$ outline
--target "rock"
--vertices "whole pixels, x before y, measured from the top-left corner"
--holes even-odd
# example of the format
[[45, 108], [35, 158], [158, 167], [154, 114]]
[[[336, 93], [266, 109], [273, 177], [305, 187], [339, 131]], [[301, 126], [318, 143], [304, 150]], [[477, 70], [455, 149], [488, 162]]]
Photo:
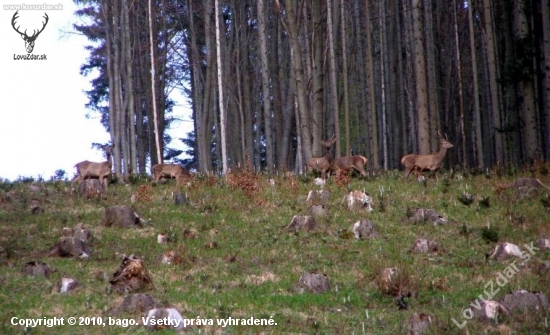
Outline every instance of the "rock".
[[310, 214], [315, 218], [321, 218], [325, 217], [329, 215], [329, 211], [328, 210], [325, 206], [321, 205], [314, 205], [310, 207]]
[[23, 268], [21, 272], [28, 275], [33, 276], [42, 276], [46, 278], [50, 278], [51, 271], [48, 265], [42, 262], [36, 261], [31, 261], [27, 263], [26, 263]]
[[499, 300], [500, 304], [504, 306], [511, 314], [522, 313], [527, 313], [540, 312], [548, 309], [549, 305], [548, 299], [544, 293], [532, 293], [525, 290], [520, 290], [511, 294], [507, 294]]
[[493, 252], [492, 253], [487, 255], [487, 259], [502, 260], [506, 260], [515, 257], [520, 257], [522, 254], [522, 252], [518, 246], [514, 244], [506, 242], [505, 242], [496, 246]]
[[168, 243], [168, 235], [166, 234], [158, 234], [157, 237], [157, 243], [161, 244], [165, 244]]
[[[499, 313], [508, 314], [507, 309], [497, 301], [489, 300], [482, 300], [480, 303], [478, 299], [469, 306], [476, 306], [471, 308], [475, 317], [484, 321], [497, 321]], [[477, 307], [479, 303], [479, 308]]]
[[371, 206], [372, 202], [372, 198], [367, 193], [355, 190], [357, 191], [352, 191], [344, 197], [344, 201], [345, 201], [350, 211], [358, 210], [362, 210], [373, 211]]
[[80, 286], [79, 282], [72, 278], [64, 277], [59, 279], [56, 283], [54, 287], [54, 292], [64, 294], [62, 293], [67, 293], [75, 289]]
[[517, 178], [512, 185], [512, 188], [515, 189], [517, 195], [521, 198], [532, 198], [538, 196], [542, 189], [550, 189], [549, 187], [543, 184], [539, 179], [531, 178]]
[[541, 237], [542, 238], [538, 238], [535, 243], [535, 247], [539, 248], [542, 250], [550, 249], [550, 239]]
[[435, 241], [424, 238], [419, 238], [417, 239], [416, 239], [412, 247], [410, 248], [410, 252], [423, 253], [428, 253], [437, 252], [439, 251], [439, 247], [438, 245]]
[[107, 227], [111, 227], [111, 226], [124, 228], [141, 227], [146, 223], [130, 206], [120, 205], [105, 208], [105, 213], [103, 218], [100, 224]]
[[304, 229], [310, 231], [315, 229], [316, 227], [316, 223], [314, 217], [305, 215], [301, 215], [303, 216], [294, 216], [291, 222], [286, 228], [286, 229], [295, 231]]
[[175, 264], [179, 264], [182, 262], [182, 258], [178, 252], [174, 250], [166, 250], [163, 254], [161, 261], [162, 264], [166, 264], [168, 265]]
[[314, 179], [313, 182], [315, 185], [321, 187], [319, 188], [323, 188], [325, 186], [326, 182], [326, 180], [318, 177]]
[[78, 257], [84, 259], [89, 257], [91, 253], [89, 248], [86, 243], [79, 239], [75, 237], [61, 237], [54, 246], [50, 249], [49, 254], [50, 257]]
[[306, 199], [306, 203], [310, 206], [315, 205], [319, 205], [328, 206], [330, 200], [331, 194], [329, 191], [323, 190], [313, 190], [308, 192], [308, 195]]
[[431, 318], [428, 314], [420, 313], [420, 314], [415, 312], [410, 318], [409, 321], [409, 330], [407, 334], [410, 335], [421, 335], [426, 334], [431, 324]]
[[63, 236], [66, 237], [74, 237], [80, 240], [85, 243], [88, 243], [92, 238], [92, 233], [86, 228], [85, 228], [83, 223], [79, 223], [73, 228], [71, 228], [67, 227], [63, 228]]
[[407, 221], [410, 223], [415, 224], [419, 223], [428, 222], [434, 225], [445, 224], [449, 221], [443, 216], [437, 213], [435, 210], [431, 209], [419, 208], [415, 208], [410, 211], [407, 215]]
[[133, 293], [126, 296], [121, 303], [116, 306], [111, 310], [109, 314], [114, 316], [121, 314], [139, 315], [143, 314], [152, 309], [159, 306], [153, 297], [147, 294], [141, 293]]
[[172, 323], [171, 327], [167, 327], [166, 325], [150, 324], [146, 325], [144, 324], [147, 329], [152, 330], [158, 330], [168, 328], [172, 328], [177, 331], [182, 331], [190, 327], [188, 326], [186, 327], [184, 322], [185, 318], [181, 316], [178, 310], [174, 308], [155, 308], [148, 311], [144, 319], [153, 320], [157, 320], [166, 319], [171, 321]]
[[175, 194], [174, 195], [174, 201], [175, 205], [183, 205], [187, 203], [187, 198], [185, 194], [177, 193]]
[[299, 292], [303, 293], [307, 291], [314, 293], [322, 293], [330, 289], [328, 275], [315, 272], [306, 273], [301, 276], [296, 286]]
[[356, 222], [352, 227], [352, 231], [356, 239], [361, 239], [377, 237], [379, 236], [378, 232], [376, 230], [372, 221], [368, 220], [362, 218], [361, 220]]

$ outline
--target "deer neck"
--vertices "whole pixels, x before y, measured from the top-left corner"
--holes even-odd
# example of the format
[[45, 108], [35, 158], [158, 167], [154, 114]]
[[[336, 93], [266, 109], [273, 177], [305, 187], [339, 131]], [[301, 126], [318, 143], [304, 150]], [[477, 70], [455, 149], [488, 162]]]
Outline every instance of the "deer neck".
[[439, 162], [443, 160], [446, 154], [447, 150], [447, 148], [442, 145], [441, 146], [439, 152], [435, 155], [437, 158]]

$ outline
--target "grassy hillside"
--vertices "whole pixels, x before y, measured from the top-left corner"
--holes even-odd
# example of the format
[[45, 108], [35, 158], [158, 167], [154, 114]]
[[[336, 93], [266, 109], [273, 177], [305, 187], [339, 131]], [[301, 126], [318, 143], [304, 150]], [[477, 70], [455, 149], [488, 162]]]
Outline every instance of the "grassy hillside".
[[[187, 318], [213, 319], [214, 326], [195, 327], [189, 331], [193, 334], [259, 334], [299, 333], [308, 334], [406, 334], [409, 319], [414, 312], [429, 314], [433, 320], [429, 334], [479, 334], [485, 332], [497, 334], [547, 334], [549, 312], [516, 316], [500, 315], [499, 324], [471, 320], [461, 329], [452, 322], [453, 317], [458, 323], [464, 322], [463, 312], [512, 261], [486, 261], [486, 255], [500, 242], [510, 242], [522, 247], [542, 236], [550, 237], [549, 189], [522, 198], [509, 185], [518, 177], [536, 177], [550, 185], [545, 168], [519, 173], [504, 171], [476, 175], [440, 174], [439, 181], [416, 182], [413, 177], [405, 181], [398, 170], [375, 177], [350, 179], [349, 188], [367, 191], [373, 198], [374, 212], [350, 212], [342, 201], [347, 187], [334, 179], [324, 187], [332, 193], [328, 216], [317, 220], [318, 230], [291, 232], [286, 229], [293, 216], [309, 213], [305, 199], [309, 190], [318, 189], [309, 177], [275, 177], [273, 186], [266, 176], [243, 172], [232, 174], [230, 178], [194, 177], [186, 186], [178, 187], [174, 180], [151, 186], [147, 180], [136, 180], [130, 185], [111, 184], [104, 197], [86, 199], [71, 191], [70, 183], [64, 181], [0, 183], [0, 334], [23, 334], [24, 328], [11, 326], [11, 318], [76, 317], [109, 317], [109, 310], [124, 297], [110, 290], [108, 280], [122, 263], [117, 254], [134, 254], [142, 259], [153, 281], [154, 288], [146, 292], [165, 304], [176, 308]], [[550, 251], [539, 250], [500, 290], [495, 299], [518, 289], [541, 292], [550, 297], [549, 272], [543, 261], [550, 261]], [[47, 257], [48, 252], [62, 234], [63, 227], [73, 227], [81, 221], [93, 232], [92, 254], [89, 259]], [[132, 205], [136, 212], [151, 223], [147, 227], [132, 229], [110, 228], [99, 226], [106, 207], [113, 205]], [[150, 332], [139, 326], [122, 327], [76, 326], [40, 327], [27, 330], [31, 334], [142, 334]], [[408, 308], [399, 310], [396, 297], [382, 292], [378, 278], [381, 270], [397, 266], [401, 272], [400, 288]], [[323, 294], [303, 293], [295, 287], [301, 275], [312, 270], [328, 275], [330, 289]], [[449, 218], [448, 225], [409, 224], [405, 217], [415, 207], [430, 208]], [[380, 237], [357, 241], [349, 228], [362, 217], [372, 220]], [[216, 326], [216, 319], [239, 318], [273, 319], [277, 326]], [[34, 260], [46, 262], [54, 270], [49, 279], [21, 274], [24, 264]], [[417, 237], [430, 238], [440, 244], [439, 252], [427, 254], [410, 253], [409, 249]], [[58, 279], [67, 276], [75, 277], [82, 286], [67, 294], [53, 293], [52, 288]], [[161, 264], [162, 254], [169, 248], [180, 254], [182, 261], [172, 265]], [[186, 192], [188, 205], [174, 205], [172, 192]], [[33, 199], [41, 204], [42, 213], [32, 214], [30, 208]], [[170, 239], [168, 244], [157, 244], [158, 233], [167, 233]], [[470, 205], [463, 204], [466, 193], [474, 197]], [[117, 318], [141, 319], [139, 315], [121, 315]], [[133, 193], [137, 202], [129, 202]]]

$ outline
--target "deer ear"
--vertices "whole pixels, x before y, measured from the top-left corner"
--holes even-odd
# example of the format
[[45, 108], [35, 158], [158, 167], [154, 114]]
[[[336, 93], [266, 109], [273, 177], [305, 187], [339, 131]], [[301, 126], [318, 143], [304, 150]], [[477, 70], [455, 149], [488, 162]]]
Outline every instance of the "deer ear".
[[25, 37], [27, 36], [25, 36], [22, 34], [20, 35], [23, 40], [25, 40]]

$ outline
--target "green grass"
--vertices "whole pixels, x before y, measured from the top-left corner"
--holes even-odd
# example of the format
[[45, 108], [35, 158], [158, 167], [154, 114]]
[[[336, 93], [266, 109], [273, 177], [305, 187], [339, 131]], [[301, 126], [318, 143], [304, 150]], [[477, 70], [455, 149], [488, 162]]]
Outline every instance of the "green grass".
[[[350, 189], [366, 190], [373, 197], [375, 210], [371, 213], [349, 212], [342, 200], [346, 190], [330, 182], [326, 187], [331, 193], [330, 216], [318, 221], [318, 229], [311, 232], [290, 232], [285, 229], [294, 215], [308, 214], [305, 198], [309, 190], [316, 189], [308, 177], [276, 177], [276, 187], [271, 187], [267, 177], [246, 175], [260, 185], [258, 191], [250, 196], [229, 181], [195, 177], [190, 187], [177, 187], [173, 180], [151, 187], [151, 201], [132, 204], [137, 213], [151, 222], [151, 226], [139, 229], [106, 228], [99, 225], [106, 206], [130, 204], [130, 195], [147, 181], [129, 186], [111, 184], [104, 199], [84, 199], [70, 192], [70, 184], [62, 182], [36, 182], [42, 190], [33, 194], [27, 183], [2, 184], [0, 192], [0, 334], [24, 334], [24, 328], [11, 326], [10, 318], [75, 317], [109, 317], [109, 311], [122, 297], [109, 291], [105, 277], [111, 277], [121, 262], [114, 254], [134, 254], [142, 259], [153, 280], [154, 288], [147, 292], [160, 301], [175, 307], [187, 318], [214, 319], [214, 326], [193, 327], [191, 334], [213, 334], [220, 329], [223, 334], [290, 333], [313, 334], [406, 334], [410, 316], [415, 312], [431, 314], [433, 321], [429, 334], [504, 333], [504, 326], [519, 334], [542, 334], [550, 332], [544, 323], [550, 312], [524, 318], [502, 317], [498, 326], [471, 319], [463, 330], [456, 327], [451, 320], [463, 321], [462, 312], [510, 262], [485, 262], [485, 256], [497, 243], [510, 242], [522, 246], [550, 233], [549, 213], [542, 200], [544, 193], [533, 199], [518, 199], [511, 189], [496, 192], [496, 186], [509, 183], [519, 176], [468, 176], [459, 181], [448, 174], [440, 174], [438, 182], [431, 179], [424, 183], [403, 179], [401, 173], [395, 171], [379, 177], [352, 180]], [[49, 248], [55, 244], [65, 226], [73, 227], [82, 221], [94, 234], [91, 259], [47, 258]], [[519, 289], [542, 292], [550, 296], [547, 275], [536, 271], [534, 263], [550, 259], [550, 251], [539, 251], [531, 261], [503, 287], [497, 296]], [[409, 310], [399, 310], [395, 298], [381, 292], [376, 280], [383, 268], [398, 266], [407, 279], [404, 288], [413, 295], [407, 299]], [[140, 326], [121, 327], [65, 326], [49, 328], [42, 326], [29, 330], [30, 334], [103, 334], [150, 333]], [[299, 293], [295, 286], [301, 275], [309, 271], [323, 272], [329, 277], [330, 290], [322, 294]], [[405, 223], [407, 211], [416, 207], [433, 208], [451, 221], [447, 226]], [[372, 220], [380, 234], [379, 238], [360, 241], [350, 238], [349, 227], [363, 216]], [[34, 278], [21, 274], [22, 265], [31, 260], [44, 261], [54, 270], [50, 278]], [[273, 318], [277, 326], [216, 326], [216, 319]], [[414, 254], [407, 252], [417, 237], [433, 238], [442, 248], [436, 254]], [[83, 285], [74, 292], [62, 295], [51, 292], [55, 282], [64, 275], [76, 278]], [[165, 265], [159, 262], [166, 249], [178, 250], [182, 257], [181, 264]], [[171, 195], [173, 191], [187, 192], [190, 205], [174, 206]], [[28, 204], [32, 198], [41, 200], [44, 213], [32, 216]], [[165, 232], [172, 238], [169, 244], [157, 244], [156, 235]], [[466, 192], [474, 196], [474, 202], [466, 206], [458, 199]], [[141, 315], [123, 315], [116, 317], [140, 319]], [[226, 256], [236, 256], [235, 262], [226, 262]], [[209, 242], [216, 242], [217, 248], [206, 247]], [[487, 240], [487, 226], [492, 233]], [[192, 237], [183, 235], [185, 229]]]

